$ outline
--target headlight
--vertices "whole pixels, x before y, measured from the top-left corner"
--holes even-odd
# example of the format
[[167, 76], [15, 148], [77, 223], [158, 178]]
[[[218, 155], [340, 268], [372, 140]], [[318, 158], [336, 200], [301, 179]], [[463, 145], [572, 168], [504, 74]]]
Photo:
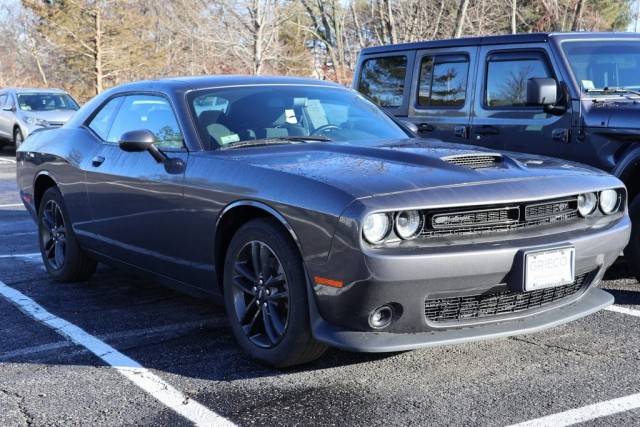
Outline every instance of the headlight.
[[581, 216], [585, 217], [591, 214], [595, 209], [597, 205], [597, 198], [595, 193], [586, 193], [578, 195], [578, 211]]
[[600, 208], [604, 214], [608, 215], [612, 213], [617, 210], [619, 202], [619, 196], [617, 191], [611, 189], [609, 190], [605, 190], [600, 193]]
[[48, 126], [48, 122], [45, 120], [36, 117], [28, 116], [24, 119], [28, 124], [38, 126]]
[[384, 213], [375, 213], [367, 216], [364, 221], [363, 226], [363, 233], [364, 237], [368, 242], [373, 244], [380, 243], [388, 235], [390, 228], [390, 221], [388, 215]]
[[409, 211], [403, 211], [399, 212], [396, 216], [395, 223], [395, 228], [396, 232], [400, 238], [405, 239], [410, 239], [416, 236], [419, 231], [419, 228], [422, 222], [422, 218], [419, 212], [414, 210]]

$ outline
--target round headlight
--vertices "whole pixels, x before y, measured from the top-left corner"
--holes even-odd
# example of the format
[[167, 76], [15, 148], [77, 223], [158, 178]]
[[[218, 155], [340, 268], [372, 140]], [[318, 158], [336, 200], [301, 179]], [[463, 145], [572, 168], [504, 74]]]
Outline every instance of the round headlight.
[[595, 209], [597, 205], [597, 198], [595, 193], [586, 193], [578, 196], [578, 210], [581, 216], [585, 217], [591, 214]]
[[395, 223], [395, 228], [396, 232], [400, 238], [405, 239], [410, 239], [416, 236], [419, 231], [419, 228], [421, 224], [421, 217], [419, 212], [414, 210], [409, 211], [403, 211], [399, 212], [396, 216]]
[[365, 239], [370, 243], [374, 244], [379, 243], [388, 235], [390, 227], [390, 221], [388, 215], [384, 213], [375, 213], [367, 216], [364, 221], [363, 226], [363, 234]]
[[608, 215], [613, 213], [618, 208], [619, 198], [617, 191], [612, 189], [608, 190], [605, 190], [600, 193], [600, 208], [602, 212]]

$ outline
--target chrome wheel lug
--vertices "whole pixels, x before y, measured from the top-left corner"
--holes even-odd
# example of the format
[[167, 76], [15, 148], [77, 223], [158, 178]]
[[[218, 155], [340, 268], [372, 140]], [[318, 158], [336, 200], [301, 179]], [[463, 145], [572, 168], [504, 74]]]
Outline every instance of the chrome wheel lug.
[[258, 288], [254, 286], [252, 289], [252, 292], [255, 293], [256, 293], [258, 289], [256, 289]]

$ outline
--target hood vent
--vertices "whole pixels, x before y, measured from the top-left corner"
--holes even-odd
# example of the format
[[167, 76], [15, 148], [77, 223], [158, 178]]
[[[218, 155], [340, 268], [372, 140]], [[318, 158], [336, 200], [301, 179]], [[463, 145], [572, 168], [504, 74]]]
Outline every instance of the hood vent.
[[502, 157], [498, 154], [476, 154], [458, 155], [443, 157], [442, 160], [448, 163], [467, 168], [474, 169], [488, 168], [497, 167], [502, 160]]

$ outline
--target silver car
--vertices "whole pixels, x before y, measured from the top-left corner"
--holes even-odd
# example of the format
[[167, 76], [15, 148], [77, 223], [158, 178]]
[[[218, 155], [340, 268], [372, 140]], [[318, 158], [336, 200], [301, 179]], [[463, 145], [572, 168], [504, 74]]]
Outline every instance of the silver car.
[[58, 89], [33, 89], [12, 88], [0, 90], [0, 148], [8, 141], [13, 143], [17, 148], [27, 136], [37, 130], [60, 127], [67, 122], [79, 107], [78, 103], [65, 91]]

